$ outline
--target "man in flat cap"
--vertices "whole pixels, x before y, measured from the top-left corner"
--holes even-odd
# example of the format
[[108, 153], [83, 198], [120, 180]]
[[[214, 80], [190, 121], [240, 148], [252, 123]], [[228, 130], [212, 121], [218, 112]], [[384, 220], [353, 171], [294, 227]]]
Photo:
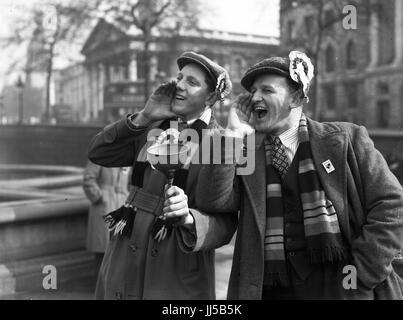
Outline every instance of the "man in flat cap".
[[266, 59], [249, 68], [241, 81], [242, 86], [250, 93], [239, 96], [229, 118], [225, 136], [241, 139], [247, 134], [255, 134], [255, 145], [245, 145], [247, 152], [255, 152], [255, 171], [249, 175], [237, 175], [236, 164], [224, 164], [202, 165], [196, 199], [197, 207], [210, 212], [229, 212], [240, 209], [236, 244], [228, 292], [228, 299], [402, 299], [403, 282], [395, 272], [392, 262], [401, 250], [403, 243], [403, 190], [397, 179], [389, 170], [384, 158], [375, 148], [364, 127], [342, 122], [320, 123], [307, 118], [303, 112], [303, 104], [308, 98], [309, 85], [313, 77], [313, 65], [305, 54], [294, 51], [287, 57], [274, 57]]
[[[226, 70], [203, 55], [193, 52], [186, 52], [177, 59], [179, 71], [176, 81], [160, 85], [150, 97], [142, 110], [106, 127], [94, 137], [89, 149], [89, 159], [95, 163], [108, 167], [118, 167], [133, 166], [132, 183], [132, 190], [124, 206], [106, 216], [112, 236], [99, 273], [96, 289], [96, 299], [215, 299], [214, 248], [229, 243], [235, 228], [237, 217], [233, 214], [224, 214], [211, 217], [197, 208], [195, 204], [195, 192], [200, 165], [187, 160], [183, 162], [184, 167], [176, 171], [172, 187], [166, 189], [167, 177], [161, 172], [156, 170], [147, 160], [147, 149], [155, 143], [162, 144], [180, 139], [176, 135], [182, 128], [193, 129], [196, 135], [191, 135], [186, 139], [192, 155], [198, 146], [205, 129], [218, 128], [210, 107], [222, 100], [231, 90], [232, 86]], [[202, 239], [201, 235], [208, 233], [212, 225], [219, 229], [222, 224], [228, 232], [223, 232], [213, 239], [215, 246]], [[205, 250], [197, 251], [202, 244]]]

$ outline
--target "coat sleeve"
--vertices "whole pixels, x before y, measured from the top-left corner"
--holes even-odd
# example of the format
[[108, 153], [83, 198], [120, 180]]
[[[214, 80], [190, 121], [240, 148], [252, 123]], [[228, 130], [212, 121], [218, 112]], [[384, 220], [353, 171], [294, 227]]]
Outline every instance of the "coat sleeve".
[[146, 132], [147, 128], [145, 127], [135, 128], [129, 119], [129, 116], [107, 126], [99, 133], [94, 137], [90, 143], [88, 154], [88, 158], [95, 163], [105, 167], [119, 167], [132, 166], [134, 161], [134, 157], [137, 147], [136, 142], [137, 138]]
[[191, 208], [190, 210], [195, 222], [193, 228], [190, 230], [184, 227], [179, 227], [179, 232], [180, 236], [179, 241], [179, 246], [186, 252], [215, 249], [229, 243], [236, 229], [238, 219], [237, 212], [231, 212], [216, 214], [209, 214], [197, 209]]
[[200, 171], [198, 183], [196, 191], [196, 201], [197, 207], [206, 212], [218, 213], [238, 211], [239, 207], [240, 199], [239, 187], [240, 183], [239, 179], [236, 175], [236, 166], [231, 164], [210, 164], [206, 165], [203, 165]]
[[[217, 248], [228, 243], [231, 239], [236, 229], [238, 221], [238, 212], [240, 200], [239, 187], [239, 179], [236, 175], [236, 164], [213, 164], [215, 162], [210, 162], [211, 164], [203, 164], [199, 172], [198, 181], [196, 189], [196, 205], [198, 209], [191, 209], [195, 222], [196, 243], [193, 248], [194, 251]], [[221, 155], [221, 160], [225, 159], [225, 155]]]
[[383, 282], [393, 270], [392, 263], [393, 258], [398, 254], [402, 247], [403, 243], [403, 190], [397, 179], [391, 172], [388, 167], [386, 162], [380, 152], [376, 150], [373, 143], [364, 127], [360, 127], [351, 138], [359, 172], [362, 181], [361, 186], [363, 193], [363, 206], [366, 213], [366, 220], [361, 227], [361, 235], [352, 241], [352, 251], [353, 261], [357, 269], [357, 276], [366, 287], [373, 288]]
[[[237, 159], [239, 159], [239, 154], [241, 150], [226, 147], [228, 143], [233, 146], [239, 144], [239, 138], [227, 137], [221, 132], [214, 132], [208, 139], [203, 140], [203, 144], [208, 143], [210, 147], [210, 159], [209, 163], [203, 163], [199, 173], [198, 182], [196, 192], [196, 203], [197, 207], [206, 212], [216, 213], [229, 212], [237, 212], [239, 208], [240, 198], [239, 190], [240, 182], [237, 176]], [[218, 140], [222, 141], [219, 145], [221, 149], [218, 160], [214, 154], [217, 154], [214, 140]], [[242, 138], [240, 142], [242, 143]]]
[[92, 204], [96, 204], [102, 201], [102, 191], [100, 188], [98, 181], [102, 168], [98, 165], [88, 161], [86, 167], [84, 171], [83, 180], [83, 189], [86, 196]]

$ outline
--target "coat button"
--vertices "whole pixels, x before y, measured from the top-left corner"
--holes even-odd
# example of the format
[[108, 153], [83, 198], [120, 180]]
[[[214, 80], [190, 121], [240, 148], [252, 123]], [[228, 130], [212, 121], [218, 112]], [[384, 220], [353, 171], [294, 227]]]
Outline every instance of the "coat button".
[[132, 252], [136, 252], [138, 248], [135, 244], [132, 244], [129, 246], [132, 251]]
[[287, 242], [289, 243], [292, 242], [292, 238], [287, 238], [286, 241]]
[[292, 257], [296, 256], [295, 255], [295, 252], [291, 251], [290, 253], [289, 251], [289, 256]]
[[152, 257], [154, 257], [158, 256], [158, 250], [156, 249], [152, 249], [151, 254]]
[[115, 296], [117, 300], [122, 300], [122, 296], [123, 296], [121, 292], [117, 292], [116, 291]]

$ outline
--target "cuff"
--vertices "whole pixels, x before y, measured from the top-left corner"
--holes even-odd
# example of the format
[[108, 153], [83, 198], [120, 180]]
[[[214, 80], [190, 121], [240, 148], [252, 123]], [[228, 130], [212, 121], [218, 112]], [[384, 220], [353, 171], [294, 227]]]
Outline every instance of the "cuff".
[[[197, 239], [196, 225], [195, 227], [196, 220], [194, 219], [193, 218], [193, 223], [189, 229], [189, 227], [181, 226], [178, 227], [179, 235], [179, 245], [181, 249], [185, 252], [193, 252], [194, 249], [196, 245]], [[194, 217], [192, 213], [191, 208], [189, 211], [192, 216]]]
[[128, 114], [125, 120], [126, 127], [130, 130], [135, 132], [138, 133], [143, 133], [147, 128], [147, 126], [136, 126], [133, 121], [137, 116], [139, 114], [137, 113], [133, 114]]

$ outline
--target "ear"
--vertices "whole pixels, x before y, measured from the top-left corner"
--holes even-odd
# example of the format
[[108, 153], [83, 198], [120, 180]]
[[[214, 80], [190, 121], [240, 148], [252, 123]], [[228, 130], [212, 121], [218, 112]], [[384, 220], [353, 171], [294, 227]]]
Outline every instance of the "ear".
[[218, 94], [214, 91], [210, 93], [209, 93], [206, 99], [206, 105], [212, 106], [218, 99]]
[[302, 103], [301, 99], [299, 97], [299, 90], [296, 91], [291, 94], [290, 98], [290, 102], [289, 106], [291, 110], [292, 109], [300, 107]]

